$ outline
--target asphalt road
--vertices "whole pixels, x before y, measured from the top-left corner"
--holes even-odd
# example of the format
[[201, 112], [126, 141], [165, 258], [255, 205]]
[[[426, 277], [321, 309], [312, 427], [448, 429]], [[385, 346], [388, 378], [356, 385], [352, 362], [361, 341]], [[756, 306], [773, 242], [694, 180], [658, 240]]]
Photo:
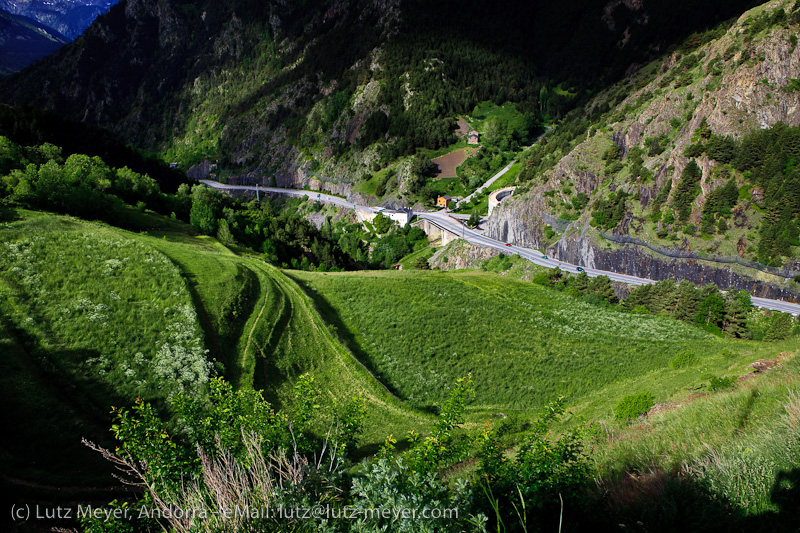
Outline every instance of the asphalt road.
[[380, 211], [371, 207], [356, 205], [340, 197], [314, 191], [297, 189], [292, 189], [272, 187], [250, 186], [227, 185], [211, 180], [200, 180], [200, 182], [211, 188], [222, 190], [239, 190], [258, 191], [262, 193], [269, 193], [295, 197], [307, 197], [311, 199], [349, 209], [359, 209], [363, 211], [376, 212]]
[[517, 160], [512, 160], [508, 165], [501, 170], [471, 194], [458, 202], [457, 205], [459, 206], [468, 204], [474, 196], [479, 194], [492, 185], [497, 180], [508, 172], [516, 161]]
[[[496, 181], [501, 177], [506, 174], [517, 160], [512, 160], [508, 165], [501, 170], [471, 194], [457, 203], [458, 206], [465, 205], [470, 202], [472, 198], [491, 186]], [[530, 146], [534, 146], [538, 141], [544, 137], [551, 127], [547, 126], [544, 133], [543, 133], [536, 138]]]
[[[542, 252], [529, 248], [512, 245], [492, 239], [465, 226], [462, 221], [443, 211], [436, 212], [415, 212], [416, 218], [425, 219], [442, 229], [459, 236], [469, 242], [493, 248], [509, 255], [517, 254], [535, 264], [550, 268], [558, 267], [565, 272], [578, 273], [578, 266], [547, 257]], [[305, 197], [345, 208], [376, 212], [377, 210], [371, 207], [356, 205], [336, 196], [311, 191], [270, 187], [258, 187], [258, 191], [297, 197]], [[615, 281], [635, 285], [654, 284], [654, 280], [636, 277], [609, 271], [581, 267], [591, 278], [604, 275]], [[762, 308], [800, 315], [800, 304], [762, 298], [752, 297], [753, 305]], [[210, 187], [223, 190], [256, 190], [257, 186], [241, 186], [225, 185], [209, 180], [200, 181]]]

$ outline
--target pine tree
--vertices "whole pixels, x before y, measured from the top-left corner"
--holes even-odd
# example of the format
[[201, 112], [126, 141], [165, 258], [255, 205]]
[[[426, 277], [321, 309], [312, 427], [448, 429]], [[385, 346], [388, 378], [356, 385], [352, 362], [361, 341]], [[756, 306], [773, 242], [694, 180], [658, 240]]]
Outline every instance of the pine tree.
[[694, 320], [697, 314], [698, 306], [698, 299], [697, 292], [693, 284], [684, 280], [679, 283], [677, 287], [677, 300], [674, 313], [676, 319], [689, 322]]
[[577, 290], [582, 293], [587, 291], [590, 281], [588, 276], [585, 271], [581, 271], [575, 278], [572, 278], [571, 286]]
[[713, 214], [709, 216], [704, 216], [702, 220], [701, 228], [701, 232], [712, 236], [715, 232], [715, 227]]
[[652, 311], [656, 313], [674, 315], [678, 300], [677, 287], [673, 280], [662, 280], [656, 283], [653, 290], [654, 294], [653, 305]]
[[608, 302], [613, 304], [618, 302], [618, 298], [615, 293], [613, 285], [610, 279], [606, 276], [598, 276], [590, 281], [588, 288], [589, 293], [597, 295]]
[[678, 211], [680, 221], [686, 222], [691, 214], [692, 210], [692, 203], [700, 192], [700, 188], [699, 183], [702, 176], [702, 171], [695, 161], [691, 160], [686, 166], [682, 172], [681, 177], [676, 189], [673, 202], [675, 207]]
[[723, 329], [726, 335], [733, 338], [746, 338], [748, 330], [747, 325], [747, 315], [751, 307], [750, 298], [749, 294], [745, 291], [737, 291], [733, 287], [727, 291], [727, 299]]
[[703, 117], [698, 127], [695, 131], [696, 136], [703, 140], [707, 140], [711, 138], [712, 132], [706, 117]]
[[647, 284], [634, 288], [624, 300], [623, 305], [627, 310], [633, 310], [640, 306], [647, 308], [650, 312], [655, 312], [654, 306], [655, 294], [655, 285]]

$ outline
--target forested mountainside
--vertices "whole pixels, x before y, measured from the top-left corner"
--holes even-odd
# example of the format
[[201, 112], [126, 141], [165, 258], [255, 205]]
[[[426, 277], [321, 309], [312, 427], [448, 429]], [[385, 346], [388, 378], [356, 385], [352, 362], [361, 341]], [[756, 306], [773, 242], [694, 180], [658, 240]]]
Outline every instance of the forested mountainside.
[[535, 119], [560, 118], [603, 80], [618, 78], [631, 67], [662, 51], [678, 37], [741, 13], [752, 1], [698, 3], [682, 0], [670, 3], [595, 0], [529, 3], [501, 2], [488, 7], [482, 2], [391, 0], [311, 0], [300, 2], [129, 0], [116, 5], [72, 45], [2, 84], [2, 99], [9, 103], [27, 103], [49, 108], [87, 123], [109, 127], [126, 142], [157, 153], [185, 168], [207, 159], [226, 167], [263, 174], [276, 172], [289, 185], [299, 166], [357, 179], [420, 147], [434, 149], [453, 142], [456, 115], [470, 112], [479, 101], [512, 102]]
[[107, 11], [118, 0], [28, 0], [24, 1], [0, 0], [0, 8], [11, 13], [31, 18], [48, 27], [53, 29], [72, 40], [79, 36], [94, 20], [97, 16]]
[[52, 53], [68, 42], [67, 38], [56, 31], [43, 25], [32, 19], [10, 13], [4, 9], [0, 9], [0, 75], [5, 75], [17, 71], [38, 59]]
[[[796, 274], [800, 203], [800, 177], [796, 164], [800, 156], [800, 51], [797, 46], [800, 23], [800, 3], [774, 0], [744, 14], [734, 25], [691, 37], [677, 50], [595, 97], [582, 111], [573, 113], [543, 142], [529, 152], [519, 176], [516, 197], [494, 212], [489, 224], [490, 236], [535, 247], [548, 247], [556, 256], [586, 265], [608, 266], [648, 277], [676, 275], [677, 263], [659, 263], [655, 248], [671, 250], [672, 256], [700, 259], [722, 256], [727, 260], [727, 276], [736, 276], [739, 266], [756, 262], [785, 270], [760, 269], [777, 282]], [[712, 271], [698, 264], [695, 273], [682, 272], [695, 282], [724, 281]], [[637, 240], [651, 246], [619, 246]]]

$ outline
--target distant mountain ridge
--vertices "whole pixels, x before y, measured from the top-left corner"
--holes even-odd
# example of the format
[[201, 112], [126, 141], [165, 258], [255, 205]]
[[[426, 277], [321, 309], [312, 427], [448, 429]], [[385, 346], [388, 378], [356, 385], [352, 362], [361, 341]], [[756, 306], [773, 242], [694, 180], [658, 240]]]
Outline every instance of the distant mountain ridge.
[[35, 20], [48, 27], [52, 28], [67, 37], [70, 41], [76, 38], [101, 14], [105, 12], [119, 0], [30, 0], [24, 1], [0, 0], [0, 8], [10, 13], [27, 17]]
[[0, 8], [0, 75], [6, 75], [16, 71], [44, 56], [51, 54], [69, 41], [67, 37], [35, 20], [10, 13]]
[[51, 54], [80, 35], [100, 14], [104, 13], [119, 0], [34, 0], [22, 1], [0, 0], [0, 76], [7, 75], [18, 71], [40, 59]]

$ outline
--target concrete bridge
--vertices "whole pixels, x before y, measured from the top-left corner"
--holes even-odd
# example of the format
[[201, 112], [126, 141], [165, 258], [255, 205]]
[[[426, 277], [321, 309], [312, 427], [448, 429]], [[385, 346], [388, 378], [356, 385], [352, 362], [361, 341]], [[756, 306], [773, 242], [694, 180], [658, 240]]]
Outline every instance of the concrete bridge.
[[411, 225], [421, 228], [425, 232], [431, 242], [437, 242], [441, 240], [441, 245], [444, 246], [455, 240], [456, 240], [462, 237], [451, 228], [449, 229], [444, 228], [442, 224], [438, 224], [434, 221], [426, 218], [420, 218]]

